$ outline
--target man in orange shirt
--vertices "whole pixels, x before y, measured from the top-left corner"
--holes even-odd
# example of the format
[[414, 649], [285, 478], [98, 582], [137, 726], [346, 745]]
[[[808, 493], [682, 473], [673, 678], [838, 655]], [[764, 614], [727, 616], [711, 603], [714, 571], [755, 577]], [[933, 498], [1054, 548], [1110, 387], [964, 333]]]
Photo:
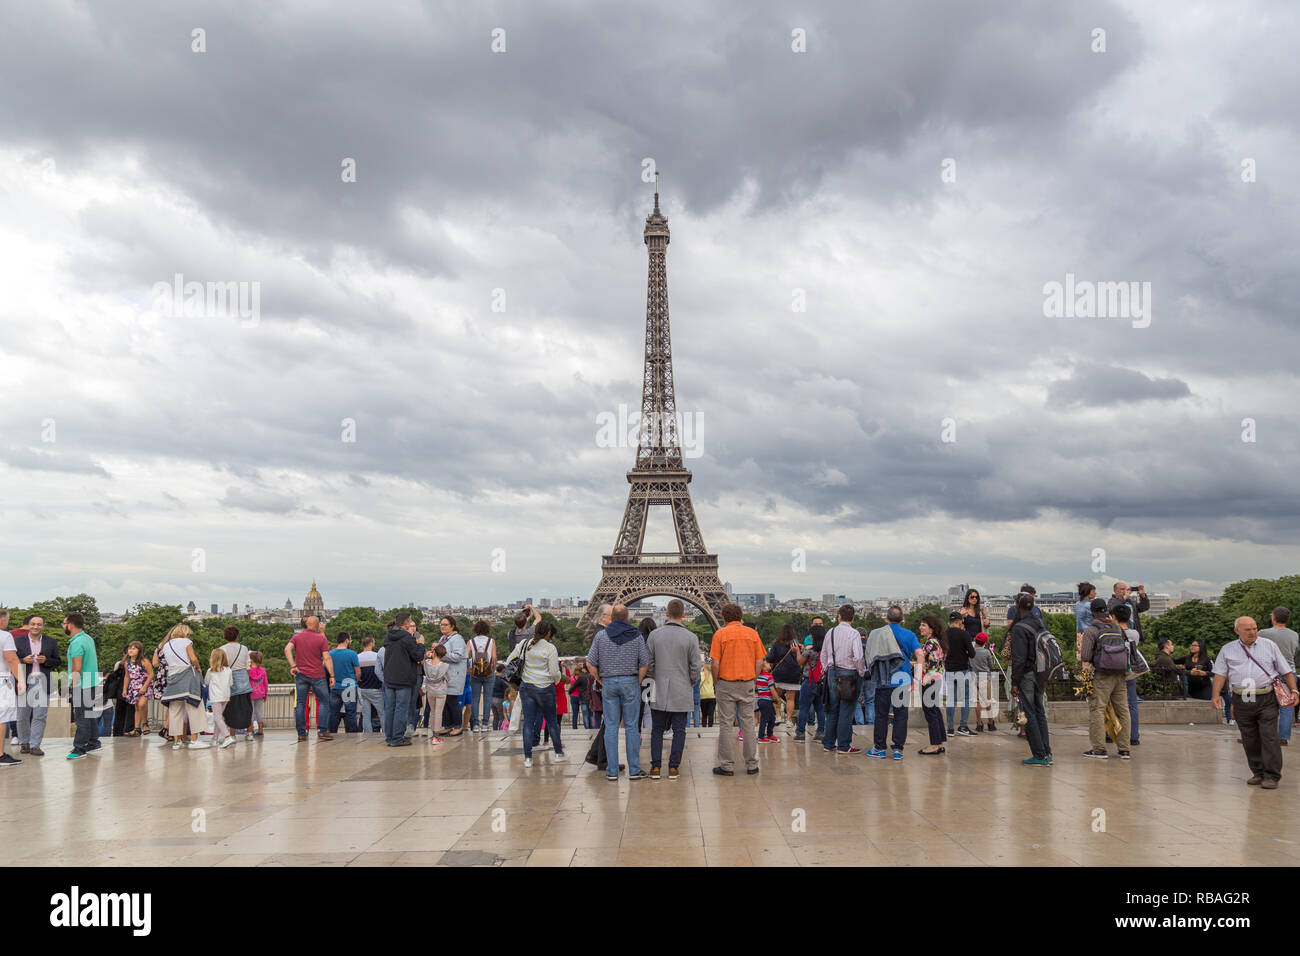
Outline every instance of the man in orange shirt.
[[710, 668], [714, 678], [717, 712], [719, 766], [712, 768], [715, 775], [734, 776], [733, 742], [730, 736], [737, 712], [742, 715], [739, 723], [742, 728], [748, 726], [750, 733], [743, 736], [743, 753], [748, 775], [759, 773], [756, 735], [751, 717], [755, 709], [755, 678], [760, 671], [767, 652], [756, 630], [743, 624], [742, 610], [737, 604], [729, 603], [722, 607], [723, 627], [715, 633], [710, 650]]

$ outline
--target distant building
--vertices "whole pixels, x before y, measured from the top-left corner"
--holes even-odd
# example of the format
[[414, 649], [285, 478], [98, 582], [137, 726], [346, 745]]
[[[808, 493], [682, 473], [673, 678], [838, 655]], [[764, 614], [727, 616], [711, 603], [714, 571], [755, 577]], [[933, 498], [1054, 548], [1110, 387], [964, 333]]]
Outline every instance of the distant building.
[[293, 611], [293, 606], [292, 602], [290, 599], [286, 599], [284, 606], [284, 611]]
[[306, 595], [303, 605], [303, 617], [309, 617], [314, 616], [323, 618], [324, 614], [324, 610], [323, 599], [318, 591], [315, 579], [313, 579], [310, 591]]
[[823, 593], [822, 598], [822, 605], [830, 606], [835, 603], [836, 597], [833, 593]]
[[210, 610], [213, 615], [219, 614], [219, 605], [215, 603], [210, 605]]
[[196, 604], [192, 601], [190, 601], [187, 606], [187, 614], [194, 614], [197, 612], [197, 608]]
[[963, 602], [965, 596], [969, 589], [968, 585], [964, 584], [958, 584], [949, 588], [947, 594], [947, 604], [955, 606], [960, 606]]
[[775, 603], [775, 595], [771, 593], [736, 593], [733, 598], [735, 602], [739, 604], [743, 607], [764, 608], [769, 607]]

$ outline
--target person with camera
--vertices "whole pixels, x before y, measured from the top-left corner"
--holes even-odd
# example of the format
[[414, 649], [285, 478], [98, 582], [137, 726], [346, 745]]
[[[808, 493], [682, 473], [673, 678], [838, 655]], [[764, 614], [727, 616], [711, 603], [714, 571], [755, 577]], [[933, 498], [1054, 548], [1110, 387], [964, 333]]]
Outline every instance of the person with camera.
[[[1107, 603], [1112, 622], [1116, 620], [1115, 613], [1116, 608], [1122, 605], [1127, 605], [1129, 612], [1127, 625], [1120, 624], [1121, 629], [1133, 629], [1137, 635], [1137, 644], [1145, 638], [1138, 613], [1150, 609], [1150, 601], [1146, 594], [1144, 585], [1138, 585], [1131, 588], [1121, 581], [1114, 585], [1113, 594]], [[1136, 746], [1139, 742], [1139, 704], [1136, 675], [1130, 674], [1126, 684], [1127, 703], [1130, 719], [1132, 739], [1131, 743]]]

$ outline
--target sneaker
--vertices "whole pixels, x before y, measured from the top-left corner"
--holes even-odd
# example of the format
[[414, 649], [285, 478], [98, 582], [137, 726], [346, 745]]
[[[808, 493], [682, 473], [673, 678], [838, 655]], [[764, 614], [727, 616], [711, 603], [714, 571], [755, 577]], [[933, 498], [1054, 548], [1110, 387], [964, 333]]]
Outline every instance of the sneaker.
[[955, 736], [956, 732], [952, 726], [948, 726], [947, 729], [947, 736], [951, 737]]
[[990, 721], [988, 727], [989, 732], [996, 732], [997, 728], [996, 729], [996, 724], [992, 721]]
[[757, 775], [760, 771], [760, 767], [753, 767], [755, 768], [750, 768], [746, 771], [748, 775]]
[[1047, 758], [1030, 757], [1030, 758], [1022, 760], [1022, 765], [1029, 766], [1050, 766], [1050, 760]]
[[1256, 786], [1261, 785], [1263, 781], [1263, 777], [1259, 775], [1254, 775], [1246, 781], [1247, 785]]
[[1119, 751], [1118, 754], [1119, 759], [1124, 760], [1131, 759], [1130, 751]]
[[897, 760], [903, 760], [903, 751], [895, 749], [892, 754], [892, 759]]
[[190, 750], [212, 749], [212, 745], [210, 742], [201, 740], [189, 743], [188, 748]]
[[[1130, 742], [1131, 746], [1137, 746], [1140, 744], [1140, 740], [1136, 739], [1132, 739]], [[1286, 741], [1280, 741], [1285, 745]]]
[[669, 768], [668, 774], [668, 778], [670, 781], [674, 781], [678, 779], [679, 773], [677, 768]]
[[659, 765], [652, 765], [649, 775], [651, 779], [657, 780], [661, 779], [661, 769]]
[[31, 747], [28, 752], [31, 756], [35, 756], [39, 757], [45, 755], [43, 750], [38, 747]]
[[719, 766], [715, 766], [712, 770], [712, 774], [723, 776], [734, 776], [734, 771], [725, 769]]
[[30, 751], [30, 746], [24, 742], [20, 747], [20, 752], [23, 754], [28, 754]]
[[639, 771], [635, 773], [629, 773], [629, 780], [635, 781], [648, 779], [648, 775], [643, 771]]
[[403, 735], [408, 738], [415, 736], [415, 728], [411, 725], [407, 725]]
[[1051, 766], [1054, 762], [1054, 758], [1053, 755], [1049, 753], [1045, 758], [1047, 764]]
[[531, 757], [526, 757], [524, 761], [524, 768], [529, 769], [533, 766], [533, 762]]
[[552, 762], [568, 762], [569, 758], [567, 753], [561, 752], [553, 755]]
[[22, 761], [12, 757], [6, 753], [0, 753], [0, 768], [15, 766], [21, 763]]
[[178, 740], [172, 742], [171, 747], [173, 751], [178, 751], [182, 749], [183, 744]]
[[886, 751], [882, 749], [878, 749], [873, 747], [867, 751], [867, 757], [876, 757], [883, 758], [887, 756]]
[[837, 750], [838, 755], [855, 755], [861, 753], [860, 748], [850, 746], [847, 750]]
[[1107, 751], [1103, 749], [1091, 749], [1083, 753], [1084, 756], [1099, 759], [1108, 759], [1109, 755]]
[[983, 725], [981, 724], [976, 724], [972, 731], [976, 734], [984, 733]]
[[317, 740], [330, 740], [334, 739], [334, 735], [328, 732], [323, 731], [318, 733]]
[[67, 753], [66, 759], [71, 760], [82, 759], [87, 755], [74, 752]]
[[964, 725], [957, 728], [957, 734], [963, 736], [969, 737], [974, 736], [974, 732], [968, 727]]
[[607, 781], [612, 782], [618, 782], [619, 778], [618, 776], [611, 776], [607, 774]]
[[802, 734], [795, 734], [793, 738], [795, 742], [802, 742], [806, 740], [806, 735]]
[[431, 736], [429, 739], [429, 743], [431, 746], [440, 744], [442, 741], [441, 737], [437, 736]]
[[412, 741], [408, 738], [404, 737], [401, 741], [388, 745], [395, 747], [400, 747], [413, 746]]
[[823, 749], [824, 753], [833, 754], [837, 752], [836, 748], [832, 747], [825, 747], [824, 745]]
[[236, 738], [233, 736], [228, 736], [218, 745], [220, 749], [225, 749], [236, 742]]
[[1260, 785], [1262, 789], [1267, 789], [1272, 790], [1278, 788], [1278, 780], [1274, 778], [1266, 778]]

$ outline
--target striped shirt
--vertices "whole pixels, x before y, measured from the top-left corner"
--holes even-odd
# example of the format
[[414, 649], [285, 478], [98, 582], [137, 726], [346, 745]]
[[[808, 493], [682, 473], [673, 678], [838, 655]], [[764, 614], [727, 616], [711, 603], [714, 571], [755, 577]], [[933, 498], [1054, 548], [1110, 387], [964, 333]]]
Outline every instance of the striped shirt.
[[771, 691], [773, 680], [771, 673], [761, 673], [755, 678], [756, 698], [770, 700], [772, 696]]

